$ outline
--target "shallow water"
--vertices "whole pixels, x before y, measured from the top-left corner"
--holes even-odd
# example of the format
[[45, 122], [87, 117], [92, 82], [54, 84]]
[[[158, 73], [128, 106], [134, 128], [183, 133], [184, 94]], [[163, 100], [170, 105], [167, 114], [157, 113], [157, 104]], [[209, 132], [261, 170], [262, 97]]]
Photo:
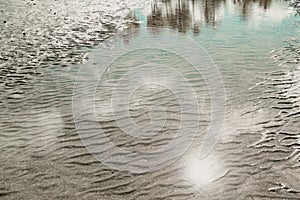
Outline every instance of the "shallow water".
[[[137, 4], [126, 2], [121, 3], [105, 1], [91, 5], [91, 1], [57, 1], [56, 3], [44, 1], [8, 1], [1, 3], [0, 24], [1, 35], [0, 76], [0, 106], [2, 113], [0, 117], [0, 161], [0, 195], [2, 199], [184, 199], [299, 199], [300, 187], [300, 153], [300, 114], [299, 109], [300, 103], [299, 33], [300, 17], [290, 8], [288, 2], [267, 0], [263, 1], [176, 1], [171, 0], [160, 2], [145, 2]], [[146, 47], [152, 42], [144, 36], [153, 34], [159, 37], [166, 33], [164, 27], [181, 33], [190, 37], [206, 49], [216, 64], [222, 76], [227, 95], [224, 129], [217, 145], [205, 160], [200, 160], [195, 156], [204, 139], [205, 133], [210, 121], [210, 111], [211, 98], [203, 77], [197, 76], [188, 63], [182, 62], [167, 52], [157, 51], [143, 51], [127, 54], [116, 60], [100, 79], [95, 95], [97, 117], [106, 135], [118, 146], [133, 151], [152, 151], [168, 144], [174, 136], [174, 130], [179, 127], [180, 115], [180, 105], [173, 92], [158, 85], [150, 87], [144, 86], [137, 89], [131, 98], [130, 109], [134, 122], [142, 126], [159, 113], [162, 106], [166, 109], [167, 119], [163, 130], [154, 137], [138, 140], [123, 133], [112, 114], [110, 102], [112, 90], [119, 79], [132, 69], [132, 65], [151, 59], [156, 63], [170, 63], [193, 84], [199, 103], [200, 126], [193, 143], [183, 156], [167, 167], [153, 172], [143, 173], [133, 173], [115, 170], [95, 159], [84, 146], [75, 127], [72, 105], [72, 98], [76, 73], [95, 56], [101, 61], [102, 50], [112, 46], [120, 39], [124, 46], [131, 44], [140, 37], [146, 38], [143, 42]], [[158, 76], [166, 73], [163, 68], [152, 73]], [[159, 107], [149, 114], [149, 108], [154, 105]], [[126, 84], [119, 89], [126, 92], [128, 88]], [[89, 105], [85, 105], [81, 109], [88, 110]], [[91, 130], [91, 137], [98, 134]], [[116, 116], [122, 117], [122, 109]]]

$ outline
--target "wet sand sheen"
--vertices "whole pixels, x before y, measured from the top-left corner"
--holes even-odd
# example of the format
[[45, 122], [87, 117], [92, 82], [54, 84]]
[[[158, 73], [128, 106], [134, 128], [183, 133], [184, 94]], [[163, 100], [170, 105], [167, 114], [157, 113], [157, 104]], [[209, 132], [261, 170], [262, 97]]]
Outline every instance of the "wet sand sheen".
[[[169, 1], [151, 5], [139, 10], [146, 14], [141, 15], [131, 3], [105, 2], [89, 6], [91, 2], [64, 1], [55, 3], [44, 1], [30, 2], [21, 2], [11, 1], [9, 5], [1, 2], [1, 16], [6, 22], [1, 25], [1, 89], [0, 146], [1, 152], [0, 193], [1, 199], [117, 199], [248, 199], [298, 199], [300, 190], [299, 181], [299, 115], [299, 69], [297, 60], [299, 56], [299, 17], [288, 14], [278, 19], [276, 12], [288, 12], [287, 5], [279, 1], [247, 1], [243, 2], [225, 1]], [[209, 121], [209, 93], [201, 77], [194, 77], [188, 67], [183, 68], [184, 73], [197, 85], [197, 91], [201, 97], [201, 123], [198, 136], [191, 147], [182, 158], [169, 167], [155, 172], [140, 174], [132, 174], [111, 169], [95, 159], [84, 147], [75, 129], [72, 110], [72, 96], [74, 80], [79, 66], [88, 56], [89, 49], [105, 44], [112, 44], [114, 33], [122, 35], [124, 42], [131, 42], [139, 33], [139, 26], [168, 27], [188, 34], [207, 49], [219, 67], [223, 77], [228, 97], [225, 128], [220, 142], [208, 158], [201, 163], [194, 159], [195, 153], [200, 145]], [[178, 103], [173, 95], [162, 88], [141, 88], [132, 99], [132, 113], [136, 122], [142, 124], [149, 120], [143, 105], [160, 103], [167, 106], [169, 113], [169, 121], [162, 137], [147, 141], [135, 141], [122, 134], [107, 111], [107, 115], [99, 116], [99, 121], [111, 139], [122, 147], [132, 149], [141, 147], [147, 149], [165, 146], [172, 138], [173, 131], [178, 125]], [[121, 76], [130, 66], [124, 71], [112, 66], [111, 70], [106, 74], [96, 93], [99, 110], [103, 113], [110, 98], [109, 93], [117, 75]], [[132, 19], [124, 20], [130, 9], [134, 10], [132, 20], [145, 23], [126, 24]], [[119, 14], [114, 15], [115, 8], [122, 8]], [[125, 31], [121, 31], [127, 26], [131, 27]]]

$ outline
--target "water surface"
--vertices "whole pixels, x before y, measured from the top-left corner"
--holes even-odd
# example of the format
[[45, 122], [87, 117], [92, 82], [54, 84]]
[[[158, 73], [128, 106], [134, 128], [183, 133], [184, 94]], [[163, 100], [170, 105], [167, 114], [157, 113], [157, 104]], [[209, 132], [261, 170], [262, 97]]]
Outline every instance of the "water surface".
[[[299, 169], [300, 123], [299, 102], [300, 98], [299, 37], [300, 16], [289, 6], [289, 2], [272, 0], [223, 1], [215, 0], [207, 1], [168, 0], [161, 2], [149, 2], [145, 5], [133, 5], [128, 2], [113, 4], [107, 1], [89, 6], [91, 2], [67, 2], [27, 1], [23, 2], [11, 1], [1, 3], [1, 21], [0, 90], [0, 106], [2, 113], [0, 117], [0, 151], [1, 169], [0, 195], [2, 199], [152, 199], [299, 199], [300, 185]], [[124, 43], [129, 43], [144, 33], [140, 27], [151, 27], [152, 34], [162, 34], [162, 28], [168, 28], [191, 37], [206, 49], [217, 65], [222, 75], [227, 95], [225, 125], [219, 143], [209, 157], [203, 161], [195, 160], [195, 154], [200, 146], [210, 119], [210, 99], [209, 92], [202, 78], [194, 75], [187, 63], [179, 63], [178, 68], [196, 85], [195, 89], [199, 99], [201, 122], [198, 136], [186, 154], [169, 167], [153, 172], [138, 174], [114, 170], [96, 160], [86, 149], [82, 143], [75, 128], [72, 109], [72, 98], [74, 82], [78, 70], [89, 58], [89, 54], [93, 49], [104, 48], [113, 44], [116, 39], [121, 38]], [[131, 109], [135, 122], [142, 125], [148, 121], [147, 105], [166, 106], [168, 113], [168, 120], [162, 134], [150, 140], [137, 141], [123, 134], [114, 121], [109, 108], [110, 94], [116, 81], [133, 67], [128, 61], [133, 58], [136, 63], [150, 56], [145, 52], [135, 52], [117, 60], [103, 78], [96, 91], [96, 99], [99, 121], [108, 136], [121, 147], [135, 151], [140, 150], [146, 151], [164, 146], [171, 140], [180, 118], [178, 102], [171, 92], [162, 87], [140, 87], [132, 97]], [[159, 51], [151, 56], [157, 63], [168, 61], [170, 54], [164, 53], [164, 59], [159, 56], [163, 53]]]

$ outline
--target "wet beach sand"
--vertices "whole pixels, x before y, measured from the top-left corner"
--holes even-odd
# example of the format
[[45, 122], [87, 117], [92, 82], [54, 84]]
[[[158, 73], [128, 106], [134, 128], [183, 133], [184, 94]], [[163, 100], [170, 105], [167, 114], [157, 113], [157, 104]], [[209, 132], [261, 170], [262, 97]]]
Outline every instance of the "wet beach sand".
[[[122, 1], [60, 0], [54, 1], [42, 0], [24, 1], [8, 0], [0, 3], [0, 39], [1, 43], [0, 56], [0, 109], [0, 199], [300, 199], [300, 66], [300, 17], [297, 13], [297, 5], [286, 1], [276, 0], [248, 0], [242, 1], [230, 0], [224, 1], [216, 0], [190, 1], [186, 0], [148, 1]], [[164, 27], [192, 38], [206, 49], [217, 65], [224, 81], [227, 96], [224, 128], [218, 144], [203, 164], [194, 159], [197, 149], [201, 144], [210, 120], [210, 96], [204, 81], [199, 77], [195, 77], [187, 66], [181, 72], [197, 85], [196, 89], [201, 107], [201, 121], [198, 134], [188, 151], [178, 160], [166, 168], [152, 172], [135, 174], [110, 168], [93, 157], [86, 149], [75, 128], [72, 106], [73, 89], [77, 71], [88, 62], [91, 52], [96, 49], [111, 48], [115, 40], [120, 38], [125, 44], [135, 40], [136, 36], [143, 35], [142, 29], [148, 27], [158, 35]], [[106, 133], [118, 146], [134, 150], [160, 148], [172, 140], [174, 128], [178, 127], [178, 103], [172, 94], [160, 89], [154, 91], [141, 88], [140, 95], [134, 96], [140, 104], [132, 109], [137, 122], [145, 120], [146, 116], [144, 105], [153, 104], [167, 105], [170, 110], [170, 117], [162, 136], [148, 140], [137, 141], [123, 135], [111, 116], [111, 111], [107, 109], [110, 98], [109, 93], [118, 76], [122, 75], [131, 68], [130, 64], [121, 70], [117, 67], [121, 62], [130, 60], [125, 56], [104, 75], [95, 95], [99, 121]], [[136, 60], [143, 60], [142, 54], [134, 54]], [[146, 45], [151, 41], [144, 40]], [[154, 98], [147, 99], [152, 94]], [[154, 56], [160, 62], [159, 58]]]

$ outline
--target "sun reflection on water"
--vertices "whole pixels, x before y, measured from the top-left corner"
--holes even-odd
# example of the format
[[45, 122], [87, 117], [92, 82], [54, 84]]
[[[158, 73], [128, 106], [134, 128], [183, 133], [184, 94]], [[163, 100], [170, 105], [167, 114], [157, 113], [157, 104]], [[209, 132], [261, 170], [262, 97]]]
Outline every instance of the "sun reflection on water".
[[227, 172], [222, 165], [222, 164], [215, 156], [211, 155], [210, 155], [203, 159], [201, 159], [196, 155], [192, 156], [190, 156], [186, 161], [186, 167], [185, 165], [184, 175], [188, 182], [197, 186], [206, 185], [218, 180], [220, 178], [224, 176]]

